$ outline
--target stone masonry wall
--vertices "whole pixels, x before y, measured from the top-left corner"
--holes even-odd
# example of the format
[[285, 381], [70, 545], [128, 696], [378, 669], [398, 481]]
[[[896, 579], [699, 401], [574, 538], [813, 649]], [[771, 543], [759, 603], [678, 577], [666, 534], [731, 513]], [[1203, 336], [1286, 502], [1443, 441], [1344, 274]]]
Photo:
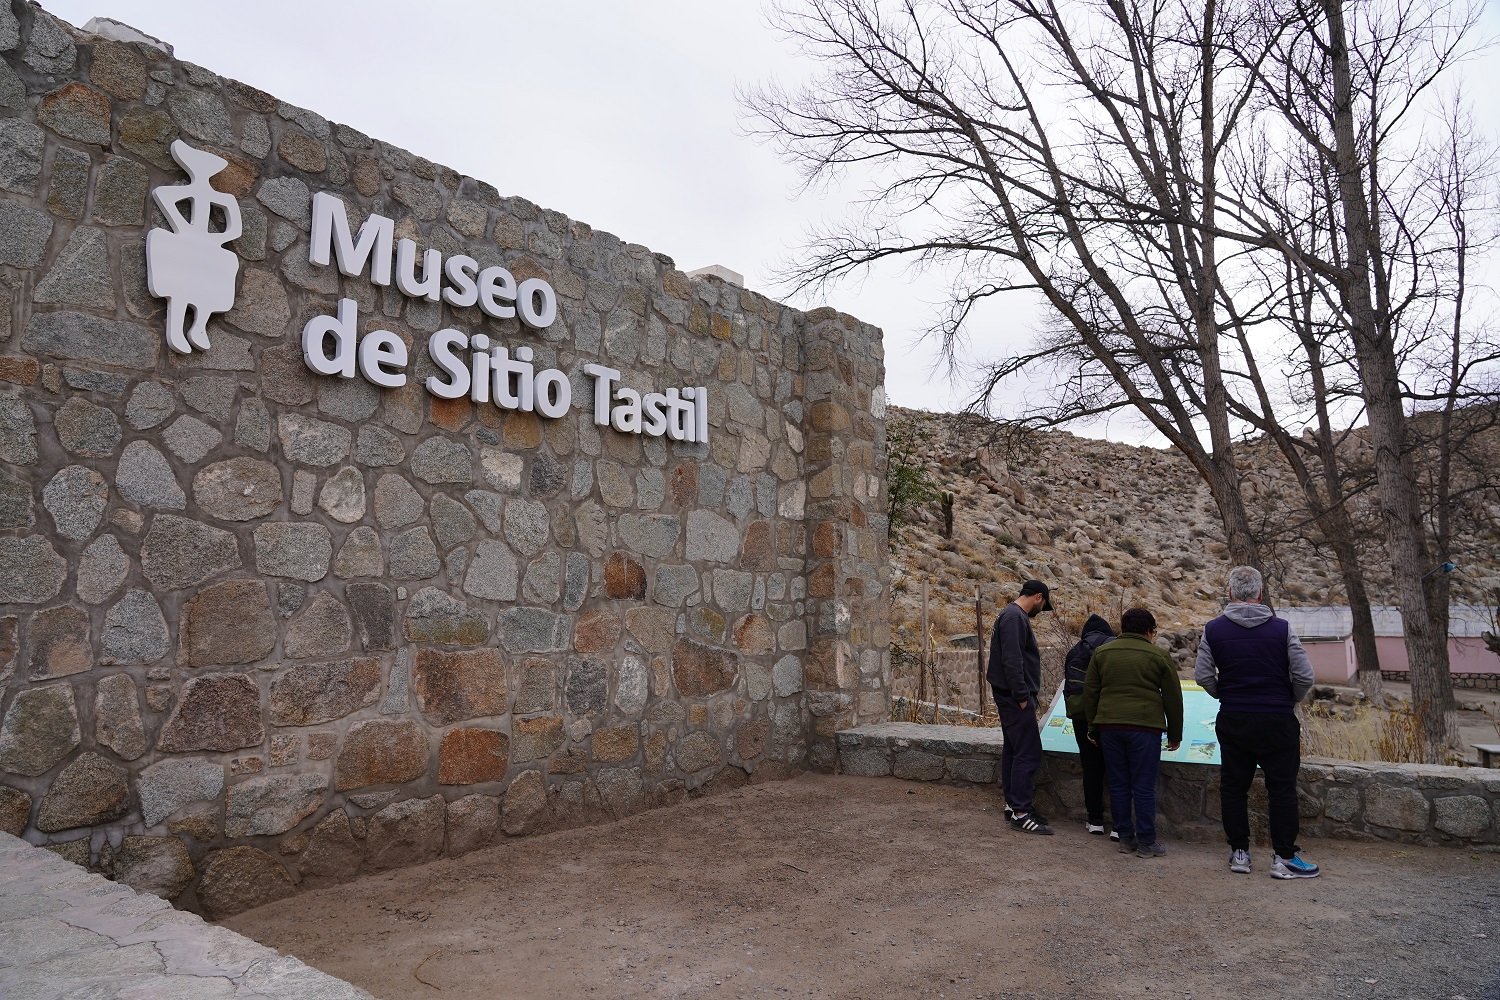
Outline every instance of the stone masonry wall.
[[[927, 700], [971, 712], [981, 707], [993, 712], [993, 700], [987, 686], [982, 689], [975, 649], [935, 650], [930, 653]], [[921, 689], [919, 660], [913, 660], [902, 668], [893, 665], [890, 691], [892, 698], [903, 698], [916, 701]]]
[[[1302, 832], [1305, 836], [1368, 841], [1382, 840], [1417, 844], [1500, 850], [1500, 771], [1460, 767], [1339, 761], [1305, 758], [1297, 783]], [[1223, 839], [1217, 767], [1167, 762], [1162, 765], [1158, 796], [1159, 823], [1168, 835], [1184, 840], [1217, 841]], [[1048, 754], [1038, 788], [1040, 808], [1048, 815], [1066, 816], [1082, 823], [1085, 816], [1082, 799], [1081, 772], [1076, 756]], [[1264, 779], [1256, 780], [1250, 795], [1252, 833], [1257, 843], [1269, 843]]]
[[[156, 50], [84, 34], [26, 3], [0, 1], [0, 829], [215, 917], [313, 885], [481, 847], [496, 837], [621, 816], [696, 792], [834, 763], [834, 729], [886, 717], [888, 683], [882, 344], [877, 330], [827, 309], [805, 314], [715, 279], [690, 279], [667, 259]], [[236, 198], [243, 221], [236, 307], [208, 323], [211, 349], [182, 356], [164, 347], [164, 302], [147, 291], [144, 239], [162, 221], [149, 192], [187, 179], [167, 151], [178, 137], [230, 161], [213, 184]], [[558, 321], [541, 331], [411, 297], [309, 262], [311, 196], [324, 190], [344, 200], [356, 226], [371, 212], [395, 219], [395, 237], [548, 281], [558, 294]], [[537, 365], [561, 368], [573, 381], [574, 411], [556, 419], [426, 394], [426, 336], [447, 326], [535, 349]], [[411, 381], [397, 390], [310, 372], [300, 354], [301, 329], [344, 297], [357, 300], [362, 330], [388, 328], [412, 346]], [[617, 367], [634, 389], [706, 385], [711, 435], [705, 446], [596, 427], [585, 363]]]
[[[1500, 850], [1500, 769], [1337, 761], [1313, 758], [1304, 760], [1298, 783], [1301, 829], [1306, 836]], [[839, 768], [843, 773], [964, 784], [996, 783], [1003, 740], [999, 729], [887, 723], [858, 727], [838, 734]], [[1190, 841], [1222, 840], [1217, 766], [1163, 762], [1158, 785], [1158, 824], [1165, 837]], [[1086, 817], [1078, 756], [1048, 752], [1038, 776], [1037, 806], [1047, 817], [1083, 822]], [[1265, 784], [1257, 779], [1249, 795], [1252, 831], [1257, 843], [1268, 842]]]

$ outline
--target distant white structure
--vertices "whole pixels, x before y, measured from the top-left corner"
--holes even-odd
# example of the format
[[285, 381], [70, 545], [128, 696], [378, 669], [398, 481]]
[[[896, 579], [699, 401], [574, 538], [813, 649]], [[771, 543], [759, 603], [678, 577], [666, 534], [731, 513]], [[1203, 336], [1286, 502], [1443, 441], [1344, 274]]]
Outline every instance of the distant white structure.
[[[1346, 606], [1276, 608], [1276, 614], [1288, 621], [1307, 651], [1318, 681], [1326, 683], [1344, 683], [1354, 676], [1356, 669], [1352, 632], [1352, 611]], [[1451, 673], [1455, 675], [1500, 675], [1500, 657], [1486, 647], [1482, 635], [1496, 628], [1496, 608], [1482, 605], [1455, 604], [1450, 606], [1448, 647]], [[1378, 655], [1382, 672], [1406, 672], [1409, 668], [1400, 608], [1392, 606], [1371, 606]]]
[[715, 277], [735, 286], [744, 287], [744, 275], [721, 265], [710, 265], [687, 272], [689, 277]]

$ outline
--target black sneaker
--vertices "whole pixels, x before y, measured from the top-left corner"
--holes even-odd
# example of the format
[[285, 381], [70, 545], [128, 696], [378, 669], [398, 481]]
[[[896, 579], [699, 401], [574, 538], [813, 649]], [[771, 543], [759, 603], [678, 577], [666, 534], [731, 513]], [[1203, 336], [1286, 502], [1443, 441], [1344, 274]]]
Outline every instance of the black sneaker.
[[1123, 838], [1118, 841], [1117, 852], [1123, 854], [1131, 854], [1136, 853], [1138, 846], [1137, 842], [1135, 838]]
[[1019, 831], [1032, 834], [1050, 836], [1055, 833], [1039, 814], [1033, 813], [1017, 814], [1013, 815], [1010, 820], [1012, 827]]

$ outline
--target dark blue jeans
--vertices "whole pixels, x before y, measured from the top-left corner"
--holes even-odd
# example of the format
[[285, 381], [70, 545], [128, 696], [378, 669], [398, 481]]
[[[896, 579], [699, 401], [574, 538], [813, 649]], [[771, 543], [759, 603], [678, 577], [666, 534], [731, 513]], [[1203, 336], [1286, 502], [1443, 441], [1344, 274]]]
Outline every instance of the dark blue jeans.
[[1016, 813], [1028, 813], [1032, 811], [1036, 775], [1042, 760], [1042, 743], [1033, 701], [1029, 700], [1027, 708], [1021, 709], [1013, 698], [992, 688], [1003, 732], [1003, 743], [1001, 761], [1001, 785], [1006, 802]]
[[1098, 732], [1104, 758], [1114, 829], [1123, 841], [1134, 840], [1143, 845], [1156, 842], [1156, 785], [1161, 753], [1161, 733], [1107, 729]]

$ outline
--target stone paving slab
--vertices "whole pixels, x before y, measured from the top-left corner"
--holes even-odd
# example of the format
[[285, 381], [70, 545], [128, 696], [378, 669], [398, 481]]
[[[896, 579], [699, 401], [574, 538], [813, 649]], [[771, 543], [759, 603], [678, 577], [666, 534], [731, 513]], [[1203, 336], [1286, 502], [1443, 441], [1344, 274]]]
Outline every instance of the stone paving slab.
[[93, 1000], [370, 1000], [371, 994], [189, 913], [175, 910], [164, 900], [108, 880], [8, 834], [0, 833], [0, 997], [31, 1000], [86, 996]]

